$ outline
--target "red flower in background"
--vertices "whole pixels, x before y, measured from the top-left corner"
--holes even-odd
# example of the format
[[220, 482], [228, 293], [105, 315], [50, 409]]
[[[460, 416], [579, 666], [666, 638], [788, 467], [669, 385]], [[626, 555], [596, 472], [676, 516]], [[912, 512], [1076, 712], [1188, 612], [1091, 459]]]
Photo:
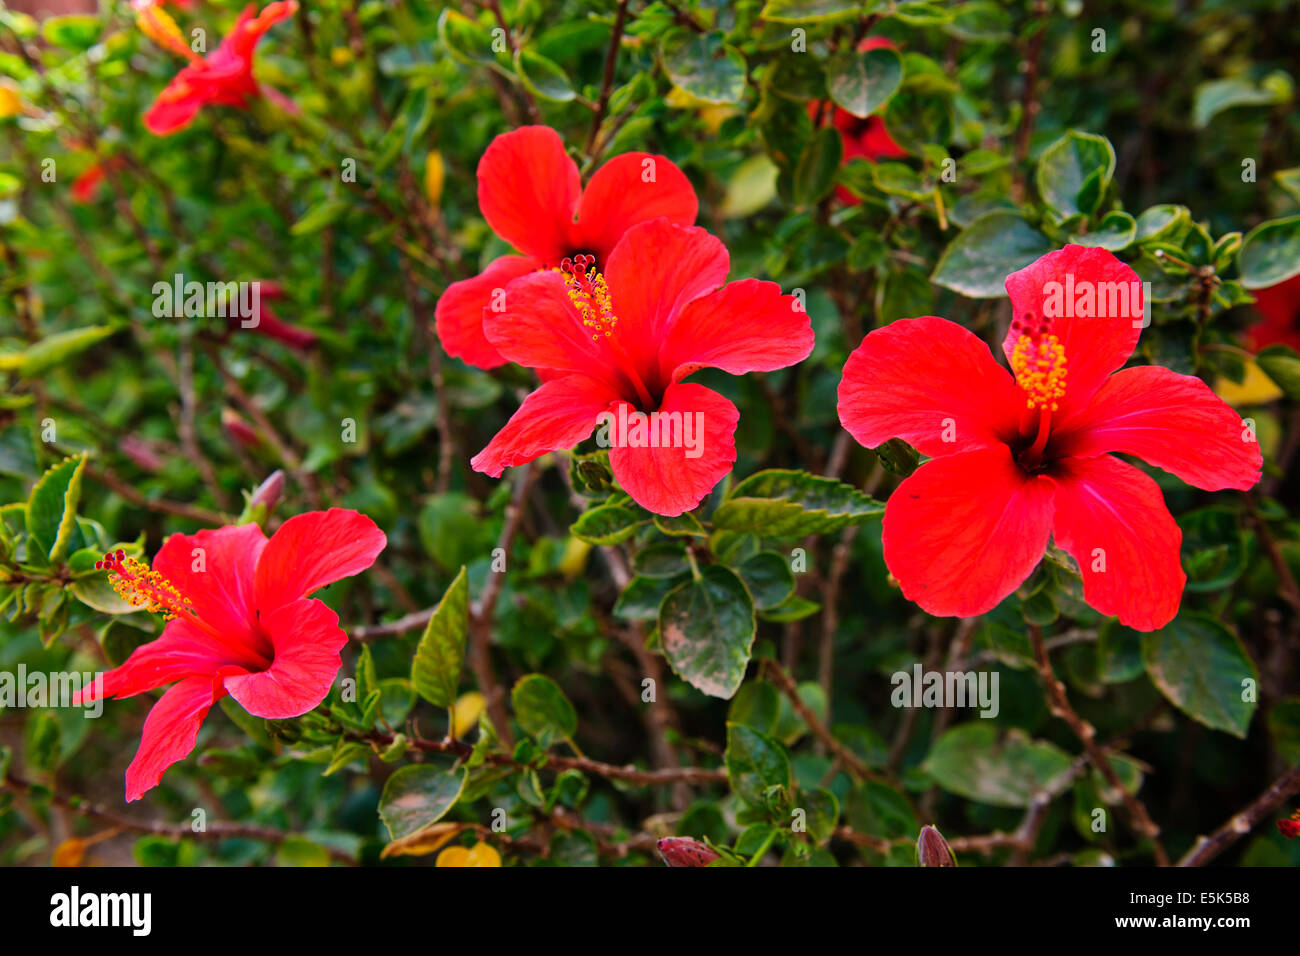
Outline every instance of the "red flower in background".
[[283, 287], [275, 281], [259, 281], [257, 322], [252, 325], [244, 326], [245, 319], [236, 315], [228, 316], [228, 323], [231, 331], [250, 331], [269, 337], [301, 351], [308, 351], [316, 345], [319, 337], [313, 330], [283, 321], [268, 303], [286, 298]]
[[100, 188], [109, 174], [121, 169], [126, 163], [121, 156], [114, 156], [104, 160], [97, 160], [84, 170], [73, 182], [70, 187], [71, 199], [76, 203], [85, 204], [94, 200]]
[[229, 694], [250, 713], [264, 718], [289, 718], [308, 712], [325, 698], [341, 664], [340, 651], [347, 641], [333, 609], [306, 596], [322, 587], [367, 569], [386, 544], [385, 536], [368, 517], [345, 509], [301, 514], [286, 521], [269, 540], [255, 523], [168, 537], [150, 569], [117, 551], [102, 562], [119, 594], [133, 604], [167, 615], [169, 622], [159, 638], [135, 650], [124, 664], [104, 675], [102, 687], [82, 692], [80, 703], [99, 697], [128, 697], [172, 683], [145, 719], [139, 750], [126, 772], [126, 799], [133, 802], [158, 783], [167, 768], [191, 753], [202, 721], [212, 704]]
[[1277, 825], [1280, 832], [1288, 839], [1292, 839], [1300, 835], [1300, 810], [1296, 810], [1289, 819], [1277, 821]]
[[[734, 430], [740, 413], [730, 401], [713, 390], [682, 380], [703, 367], [715, 367], [732, 374], [779, 369], [805, 359], [814, 345], [809, 318], [794, 297], [782, 294], [776, 283], [747, 279], [724, 285], [730, 260], [724, 244], [704, 230], [660, 219], [629, 228], [597, 272], [586, 257], [516, 279], [510, 287], [506, 312], [484, 312], [485, 335], [505, 360], [542, 370], [543, 383], [470, 464], [493, 477], [553, 450], [572, 447], [590, 436], [605, 411], [615, 416], [659, 412], [672, 431], [657, 447], [616, 442], [610, 450], [610, 466], [621, 487], [644, 508], [670, 517], [694, 508], [735, 462]], [[688, 418], [699, 425], [693, 438], [685, 433]]]
[[566, 155], [560, 134], [545, 126], [527, 126], [496, 137], [482, 156], [477, 170], [479, 207], [495, 234], [523, 254], [498, 257], [477, 277], [450, 284], [435, 306], [438, 337], [449, 354], [479, 368], [491, 368], [507, 361], [484, 333], [484, 318], [493, 306], [494, 290], [507, 288], [512, 280], [544, 268], [556, 268], [564, 258], [590, 254], [602, 270], [617, 242], [632, 225], [661, 217], [682, 225], [694, 224], [699, 203], [686, 176], [667, 158], [639, 152], [622, 153], [600, 167], [583, 188], [576, 164]]
[[720, 855], [708, 845], [688, 837], [667, 837], [656, 840], [656, 846], [665, 864], [670, 867], [703, 867], [718, 859]]
[[[937, 316], [900, 320], [870, 333], [848, 359], [839, 391], [839, 415], [848, 432], [869, 448], [900, 436], [932, 459], [901, 483], [887, 504], [883, 525], [884, 558], [906, 597], [936, 616], [974, 616], [992, 609], [1027, 578], [1045, 552], [1049, 536], [1078, 562], [1088, 604], [1138, 630], [1157, 630], [1176, 615], [1185, 579], [1179, 558], [1181, 534], [1151, 477], [1108, 453], [1133, 454], [1205, 490], [1251, 488], [1260, 477], [1261, 453], [1240, 418], [1199, 379], [1149, 365], [1119, 370], [1136, 347], [1142, 316], [1141, 286], [1135, 273], [1105, 250], [1068, 245], [1006, 278], [1014, 318], [1003, 347], [1015, 377], [995, 362], [983, 342], [965, 328]], [[1128, 308], [1114, 307], [1121, 285], [1130, 295]]]
[[1255, 298], [1254, 308], [1262, 315], [1262, 320], [1246, 331], [1246, 345], [1253, 351], [1258, 351], [1270, 345], [1282, 344], [1300, 352], [1300, 274], [1273, 286], [1250, 291]]
[[297, 0], [275, 0], [258, 13], [251, 3], [239, 16], [231, 31], [216, 50], [202, 59], [183, 46], [176, 50], [192, 59], [159, 95], [144, 117], [145, 127], [157, 136], [169, 135], [187, 126], [203, 106], [224, 105], [245, 109], [257, 96], [266, 95], [287, 103], [280, 94], [259, 84], [253, 74], [254, 50], [262, 35], [275, 24], [293, 15], [298, 7]]
[[[859, 117], [837, 106], [829, 105], [832, 110], [831, 122], [841, 135], [843, 150], [841, 164], [847, 164], [856, 158], [874, 162], [884, 159], [904, 159], [909, 153], [893, 139], [880, 115], [872, 115], [865, 118]], [[876, 36], [863, 39], [857, 48], [861, 52], [882, 48], [896, 49], [896, 45], [888, 38]], [[861, 200], [842, 186], [836, 186], [836, 195], [845, 204], [856, 204]], [[808, 107], [809, 116], [816, 123], [827, 105], [821, 101], [811, 101]]]

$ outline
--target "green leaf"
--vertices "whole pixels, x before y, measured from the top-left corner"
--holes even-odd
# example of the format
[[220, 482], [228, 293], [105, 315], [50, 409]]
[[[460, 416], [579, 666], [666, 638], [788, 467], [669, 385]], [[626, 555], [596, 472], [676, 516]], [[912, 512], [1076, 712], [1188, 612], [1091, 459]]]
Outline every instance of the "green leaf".
[[645, 576], [634, 577], [620, 595], [613, 609], [614, 615], [627, 620], [656, 620], [662, 600], [684, 579], [685, 575], [677, 575], [671, 578], [661, 578]]
[[708, 533], [695, 516], [688, 512], [680, 515], [670, 517], [659, 515], [652, 515], [653, 522], [657, 529], [667, 535], [675, 537], [707, 537]]
[[563, 69], [550, 59], [528, 50], [520, 50], [515, 53], [514, 61], [515, 69], [525, 87], [538, 97], [553, 102], [566, 102], [574, 99], [577, 94]]
[[1204, 129], [1218, 113], [1231, 108], [1242, 106], [1276, 105], [1290, 101], [1293, 91], [1293, 83], [1284, 71], [1275, 71], [1264, 78], [1258, 85], [1244, 78], [1232, 78], [1206, 82], [1199, 85], [1194, 93], [1193, 118], [1196, 127]]
[[666, 38], [661, 49], [661, 57], [665, 71], [676, 86], [697, 99], [711, 104], [733, 104], [739, 102], [744, 94], [746, 79], [746, 60], [739, 51], [724, 43], [722, 35], [717, 33], [692, 34], [684, 31], [680, 31]]
[[792, 184], [792, 198], [795, 205], [804, 206], [813, 204], [829, 193], [834, 184], [842, 160], [843, 143], [841, 135], [832, 125], [817, 129], [801, 153], [794, 169]]
[[1090, 215], [1093, 209], [1080, 208], [1078, 201], [1080, 193], [1090, 176], [1100, 170], [1099, 191], [1104, 193], [1114, 174], [1116, 159], [1113, 147], [1106, 137], [1070, 130], [1045, 149], [1039, 160], [1036, 173], [1036, 181], [1039, 194], [1048, 207], [1062, 220], [1079, 213]]
[[1101, 221], [1088, 233], [1075, 233], [1070, 236], [1070, 241], [1082, 246], [1103, 248], [1112, 251], [1118, 251], [1128, 247], [1135, 241], [1137, 232], [1137, 223], [1131, 215], [1122, 211], [1113, 211], [1106, 214]]
[[346, 200], [330, 200], [323, 201], [310, 209], [296, 222], [290, 228], [290, 234], [296, 236], [309, 235], [318, 232], [336, 221], [349, 209], [350, 205]]
[[689, 567], [684, 546], [674, 542], [657, 542], [637, 552], [632, 561], [633, 570], [639, 575], [652, 578], [669, 578], [676, 577], [689, 571]]
[[460, 796], [465, 783], [466, 771], [464, 767], [448, 770], [425, 764], [405, 766], [396, 771], [385, 784], [379, 804], [379, 813], [393, 840], [407, 837], [438, 821], [450, 810]]
[[1288, 397], [1294, 400], [1300, 400], [1300, 356], [1290, 347], [1280, 344], [1268, 346], [1256, 354], [1256, 363]]
[[1006, 295], [1004, 283], [1008, 275], [1024, 267], [1052, 250], [1054, 246], [1049, 239], [1015, 212], [995, 210], [979, 217], [957, 236], [946, 248], [931, 278], [934, 283], [972, 298], [996, 298]]
[[43, 555], [48, 555], [53, 563], [61, 560], [75, 527], [76, 511], [80, 496], [81, 480], [87, 457], [83, 455], [66, 459], [48, 469], [33, 488], [28, 500], [25, 514], [26, 528], [31, 540]]
[[1264, 222], [1253, 229], [1245, 236], [1238, 254], [1238, 263], [1242, 284], [1248, 289], [1261, 289], [1277, 284], [1300, 273], [1300, 215]]
[[556, 740], [569, 740], [577, 730], [577, 717], [574, 708], [558, 685], [548, 677], [537, 673], [519, 678], [512, 690], [512, 703], [519, 725], [543, 747], [547, 747]]
[[903, 76], [902, 60], [896, 49], [880, 47], [868, 51], [843, 53], [832, 58], [827, 67], [827, 88], [832, 100], [843, 109], [860, 118], [866, 118], [888, 102], [901, 85]]
[[755, 807], [764, 808], [768, 806], [768, 790], [777, 786], [789, 791], [792, 786], [791, 766], [785, 748], [775, 740], [743, 724], [727, 723], [727, 744], [724, 757], [731, 790], [745, 802]]
[[85, 15], [67, 15], [48, 18], [43, 25], [43, 35], [46, 41], [54, 45], [81, 51], [87, 50], [96, 43], [100, 33], [100, 24], [97, 17]]
[[1245, 738], [1256, 705], [1255, 700], [1244, 700], [1244, 681], [1251, 680], [1258, 687], [1258, 672], [1239, 639], [1220, 623], [1207, 615], [1189, 613], [1181, 615], [1161, 630], [1145, 634], [1142, 640], [1142, 654], [1148, 676], [1167, 698], [1184, 713], [1206, 726]]
[[325, 848], [302, 837], [294, 836], [283, 840], [277, 850], [275, 860], [277, 866], [296, 867], [328, 867], [330, 863], [329, 853]]
[[492, 47], [493, 37], [486, 27], [449, 7], [442, 11], [437, 24], [437, 31], [440, 40], [453, 58], [471, 66], [493, 64], [497, 59]]
[[828, 533], [872, 519], [883, 513], [884, 505], [843, 482], [798, 471], [777, 469], [760, 472], [734, 485], [727, 499], [713, 512], [712, 523], [716, 529], [749, 533], [770, 537], [802, 536]]
[[16, 371], [20, 378], [32, 379], [40, 376], [92, 347], [115, 333], [118, 328], [111, 326], [91, 326], [66, 331], [47, 336], [36, 343], [20, 351], [0, 353], [0, 371], [10, 370]]
[[731, 697], [741, 685], [751, 653], [756, 627], [754, 606], [749, 593], [737, 575], [721, 565], [708, 565], [697, 578], [688, 579], [674, 588], [660, 604], [658, 619], [661, 642], [673, 671], [683, 679], [706, 694], [726, 699]]
[[1205, 508], [1182, 515], [1177, 520], [1183, 533], [1181, 549], [1183, 565], [1188, 577], [1185, 589], [1192, 592], [1221, 592], [1241, 575], [1246, 565], [1246, 549], [1237, 513], [1225, 508]]
[[571, 533], [582, 541], [598, 545], [612, 545], [617, 544], [631, 537], [646, 520], [644, 515], [634, 508], [621, 505], [602, 505], [585, 511], [571, 527]]
[[767, 0], [762, 9], [760, 16], [763, 20], [775, 22], [813, 22], [844, 18], [866, 12], [866, 6], [862, 0]]
[[765, 611], [778, 607], [793, 593], [795, 586], [794, 576], [786, 559], [780, 554], [768, 551], [753, 555], [740, 564], [736, 570], [752, 596], [755, 607]]
[[417, 693], [436, 707], [449, 708], [454, 705], [464, 660], [468, 626], [468, 587], [466, 570], [463, 566], [435, 609], [421, 638], [412, 662], [411, 682]]
[[944, 789], [978, 802], [1007, 807], [1027, 807], [1038, 790], [1053, 790], [1069, 771], [1073, 761], [1069, 754], [1050, 743], [1032, 740], [1020, 730], [1010, 730], [999, 740], [998, 729], [986, 720], [977, 720], [948, 730], [935, 742], [921, 769]]
[[1097, 667], [1099, 679], [1105, 683], [1122, 683], [1135, 679], [1144, 672], [1141, 651], [1141, 633], [1125, 627], [1112, 620], [1108, 620], [1099, 628], [1097, 644]]
[[819, 788], [802, 793], [799, 799], [799, 803], [806, 813], [806, 831], [810, 839], [817, 845], [825, 844], [833, 833], [839, 818], [839, 804], [834, 794], [827, 789]]
[[1172, 204], [1160, 204], [1148, 208], [1137, 217], [1135, 241], [1140, 242], [1168, 239], [1181, 227], [1190, 222], [1190, 210], [1184, 206]]

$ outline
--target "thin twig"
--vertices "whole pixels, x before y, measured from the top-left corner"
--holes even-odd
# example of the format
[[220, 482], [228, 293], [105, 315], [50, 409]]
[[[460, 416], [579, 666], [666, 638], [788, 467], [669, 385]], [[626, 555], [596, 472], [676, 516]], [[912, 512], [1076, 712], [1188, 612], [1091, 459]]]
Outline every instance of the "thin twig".
[[1095, 729], [1078, 715], [1069, 702], [1064, 684], [1055, 676], [1044, 641], [1041, 628], [1036, 625], [1029, 625], [1029, 634], [1039, 675], [1048, 689], [1051, 713], [1065, 720], [1083, 745], [1091, 761], [1120, 796], [1130, 816], [1134, 829], [1151, 841], [1154, 856], [1158, 865], [1167, 866], [1170, 861], [1158, 838], [1159, 828], [1152, 820], [1141, 801], [1126, 787], [1103, 750], [1097, 743]]

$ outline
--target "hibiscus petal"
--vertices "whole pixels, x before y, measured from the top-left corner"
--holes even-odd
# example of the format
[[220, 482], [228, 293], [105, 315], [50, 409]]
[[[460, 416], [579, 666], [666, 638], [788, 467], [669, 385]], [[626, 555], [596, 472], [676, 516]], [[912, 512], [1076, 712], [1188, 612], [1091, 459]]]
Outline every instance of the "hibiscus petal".
[[338, 625], [338, 615], [320, 600], [300, 599], [284, 605], [264, 615], [262, 621], [275, 649], [274, 662], [264, 671], [225, 677], [224, 687], [243, 708], [253, 715], [270, 719], [280, 719], [298, 716], [311, 710], [325, 698], [341, 666], [340, 650], [347, 644], [347, 636]]
[[478, 276], [450, 284], [437, 302], [435, 313], [437, 335], [447, 353], [477, 367], [485, 369], [501, 365], [506, 361], [488, 339], [484, 330], [484, 309], [493, 307], [495, 290], [504, 290], [511, 280], [535, 271], [541, 266], [541, 261], [529, 257], [509, 255], [497, 258]]
[[73, 700], [73, 707], [101, 698], [126, 698], [179, 680], [200, 676], [209, 677], [223, 668], [232, 666], [248, 669], [260, 669], [268, 666], [269, 660], [250, 650], [247, 654], [233, 654], [204, 631], [179, 617], [169, 622], [160, 637], [135, 649], [123, 664], [103, 674], [101, 695], [93, 684], [87, 687]]
[[1155, 366], [1140, 366], [1122, 370], [1110, 377], [1085, 408], [1061, 423], [1051, 440], [1060, 455], [1087, 458], [1115, 451], [1134, 455], [1175, 475], [1190, 484], [1209, 491], [1231, 488], [1245, 490], [1254, 486], [1261, 476], [1262, 458], [1259, 445], [1238, 414], [1225, 403], [1200, 379]]
[[333, 508], [297, 515], [284, 522], [268, 542], [257, 563], [255, 584], [256, 606], [260, 612], [262, 630], [267, 631], [266, 618], [267, 613], [308, 595], [320, 588], [369, 568], [386, 544], [386, 536], [369, 517], [349, 509]]
[[[1102, 385], [1108, 376], [1123, 365], [1137, 346], [1143, 312], [1141, 284], [1136, 273], [1107, 250], [1070, 244], [1046, 255], [1006, 278], [1005, 286], [1012, 302], [1013, 322], [1002, 347], [1010, 362], [1022, 324], [1037, 328], [1045, 319], [1064, 347], [1067, 368], [1066, 393], [1062, 408], [1080, 408]], [[1060, 302], [1062, 315], [1046, 316], [1051, 302]], [[1084, 290], [1091, 290], [1092, 310], [1079, 297]], [[1051, 283], [1060, 284], [1059, 298], [1053, 298]], [[1077, 304], [1085, 314], [1075, 314]]]
[[1123, 625], [1145, 632], [1163, 627], [1176, 615], [1186, 578], [1180, 563], [1181, 530], [1170, 515], [1156, 482], [1138, 469], [1110, 456], [1091, 459], [1064, 459], [1052, 471], [1057, 482], [1054, 534], [1057, 545], [1074, 557], [1082, 573], [1085, 601], [1100, 613], [1117, 616]]
[[264, 648], [265, 641], [257, 636], [253, 587], [255, 567], [268, 540], [256, 523], [200, 531], [192, 536], [176, 534], [167, 538], [154, 560], [152, 569], [172, 584], [189, 602], [190, 608], [225, 640], [232, 654], [239, 655], [242, 648]]
[[868, 334], [846, 362], [838, 392], [840, 421], [860, 444], [874, 448], [898, 436], [926, 455], [938, 457], [1004, 444], [1015, 436], [1022, 404], [1010, 373], [996, 362], [986, 344], [964, 327], [936, 316], [897, 320]]
[[687, 303], [718, 288], [725, 281], [729, 266], [729, 256], [723, 243], [702, 228], [678, 226], [662, 218], [635, 226], [627, 231], [611, 253], [604, 270], [618, 322], [615, 333], [622, 348], [637, 361], [639, 367], [657, 367], [658, 347], [670, 322]]
[[191, 82], [197, 65], [182, 69], [158, 95], [143, 117], [144, 125], [149, 132], [158, 136], [169, 135], [189, 125], [204, 104], [210, 100], [205, 91]]
[[498, 478], [505, 468], [524, 464], [550, 451], [572, 447], [587, 438], [597, 426], [597, 417], [619, 397], [606, 383], [581, 375], [570, 375], [545, 382], [527, 397], [519, 409], [483, 450], [470, 461], [473, 469]]
[[935, 616], [976, 616], [992, 609], [1027, 579], [1044, 554], [1052, 524], [1053, 485], [1049, 478], [1027, 475], [1014, 464], [1008, 447], [998, 446], [932, 459], [899, 485], [888, 500], [883, 521], [884, 560], [907, 598]]
[[[618, 436], [611, 431], [610, 466], [619, 485], [642, 507], [661, 515], [676, 516], [694, 508], [732, 468], [736, 459], [734, 432], [740, 415], [734, 404], [718, 393], [701, 385], [691, 383], [670, 385], [659, 407], [656, 430], [661, 447], [632, 447], [626, 443], [627, 435]], [[626, 403], [620, 403], [628, 414], [636, 410]], [[686, 433], [688, 415], [697, 416], [690, 419], [691, 434]], [[667, 423], [667, 448], [663, 436], [663, 424]], [[680, 413], [679, 421], [666, 417]], [[618, 405], [610, 410], [619, 415]]]
[[497, 235], [522, 252], [542, 260], [555, 261], [571, 252], [575, 212], [581, 193], [581, 184], [576, 164], [566, 155], [559, 133], [546, 126], [527, 126], [496, 137], [483, 154], [477, 170], [479, 207], [484, 217]]
[[166, 769], [184, 758], [193, 750], [200, 726], [212, 704], [224, 694], [215, 677], [209, 675], [191, 677], [174, 684], [153, 706], [143, 725], [140, 746], [125, 775], [126, 801], [133, 802], [157, 785]]
[[661, 217], [685, 226], [693, 225], [698, 211], [698, 200], [687, 176], [666, 157], [631, 151], [608, 161], [593, 174], [581, 196], [578, 208], [575, 245], [596, 255], [598, 269], [627, 229], [639, 223]]
[[230, 53], [246, 61], [251, 61], [255, 47], [263, 35], [275, 24], [293, 15], [298, 9], [297, 0], [276, 0], [254, 15], [255, 6], [251, 4], [241, 13], [230, 32], [220, 45]]
[[660, 350], [661, 380], [675, 382], [703, 367], [716, 367], [732, 374], [779, 369], [802, 361], [811, 353], [814, 341], [810, 318], [794, 296], [783, 295], [777, 283], [748, 279], [727, 284], [717, 291], [690, 301], [671, 322]]
[[576, 373], [609, 381], [613, 385], [620, 380], [617, 363], [610, 350], [609, 340], [586, 326], [567, 293], [564, 278], [556, 271], [544, 271], [521, 277], [511, 282], [505, 293], [502, 312], [490, 311], [483, 313], [483, 328], [488, 340], [504, 359], [527, 367]]

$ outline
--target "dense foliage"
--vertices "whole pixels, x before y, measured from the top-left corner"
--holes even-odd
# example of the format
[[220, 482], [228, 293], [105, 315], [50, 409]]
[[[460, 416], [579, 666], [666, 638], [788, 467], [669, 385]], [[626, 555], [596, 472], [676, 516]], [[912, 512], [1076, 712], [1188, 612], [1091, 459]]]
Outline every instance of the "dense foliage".
[[[288, 1], [243, 13], [239, 3], [102, 0], [99, 12], [43, 19], [0, 9], [0, 612], [0, 862], [586, 864], [892, 865], [1204, 862], [1280, 865], [1300, 861], [1291, 814], [1300, 785], [1300, 493], [1290, 469], [1300, 443], [1300, 128], [1294, 119], [1300, 8], [1283, 0], [968, 0]], [[969, 541], [982, 488], [954, 476], [948, 493], [972, 502], [927, 515], [914, 536], [881, 542], [909, 503], [896, 489], [942, 463], [939, 451], [897, 429], [864, 446], [843, 398], [866, 334], [917, 316], [940, 316], [975, 334], [997, 356], [1014, 316], [1006, 279], [1060, 248], [1143, 280], [1147, 316], [1131, 362], [1203, 379], [1263, 469], [1242, 481], [1193, 480], [1241, 451], [1180, 430], [1180, 398], [1151, 418], [1184, 467], [1125, 448], [1174, 517], [1128, 518], [1139, 538], [1156, 526], [1172, 569], [1142, 542], [1130, 558], [1126, 611], [1097, 594], [1061, 531], [988, 606], [936, 605], [910, 582], [933, 571], [972, 582], [1015, 561], [1002, 538]], [[532, 449], [501, 430], [531, 394], [553, 394], [558, 367], [571, 376], [619, 374], [624, 409], [689, 392], [734, 428], [734, 463], [706, 455], [655, 472], [585, 433]], [[627, 344], [630, 318], [601, 311], [606, 277], [616, 306], [671, 282], [675, 269], [704, 277], [646, 340], [667, 357], [673, 322], [710, 328], [677, 368], [693, 385], [637, 382], [638, 354], [611, 362], [538, 327], [563, 290], [606, 340]], [[104, 672], [185, 624], [206, 662], [182, 673], [163, 652], [109, 675], [106, 701], [55, 701], [55, 676]], [[952, 353], [914, 343], [860, 381], [861, 402], [958, 372]], [[948, 670], [996, 680], [989, 703], [923, 695], [924, 675]], [[644, 171], [678, 193], [650, 210], [635, 188], [598, 190], [600, 170]], [[514, 180], [487, 177], [485, 153], [520, 143]], [[474, 280], [513, 250], [533, 258]], [[198, 628], [248, 608], [252, 624]], [[552, 345], [572, 362], [525, 360]], [[746, 337], [744, 361], [719, 354]], [[1244, 811], [1249, 833], [1222, 825]], [[30, 675], [51, 675], [38, 701]]]

